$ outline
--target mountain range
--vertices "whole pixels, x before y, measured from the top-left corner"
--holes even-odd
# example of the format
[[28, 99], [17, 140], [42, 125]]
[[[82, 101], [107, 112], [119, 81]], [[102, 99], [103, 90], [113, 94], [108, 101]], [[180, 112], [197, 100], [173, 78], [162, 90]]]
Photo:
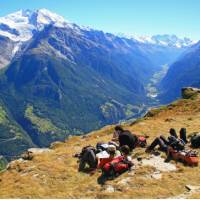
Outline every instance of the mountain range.
[[180, 95], [180, 90], [181, 88], [189, 86], [194, 87], [200, 87], [200, 42], [199, 42], [194, 45], [186, 50], [182, 56], [175, 62], [171, 65], [166, 75], [162, 81], [161, 81], [160, 85], [162, 92], [159, 97], [162, 99], [162, 102], [167, 103], [174, 99], [176, 99], [181, 96]]
[[[0, 139], [3, 143], [0, 148], [0, 153], [6, 157], [19, 154], [29, 147], [36, 146], [44, 147], [56, 140], [63, 140], [69, 135], [83, 134], [106, 125], [133, 118], [139, 116], [147, 110], [153, 103], [146, 94], [145, 87], [155, 73], [162, 69], [162, 65], [170, 65], [169, 73], [174, 64], [188, 54], [192, 53], [196, 47], [193, 41], [187, 38], [181, 39], [173, 35], [158, 35], [150, 37], [137, 37], [121, 36], [78, 25], [67, 21], [62, 17], [45, 9], [35, 10], [21, 10], [0, 18], [0, 98], [1, 102], [0, 117]], [[168, 85], [163, 82], [161, 87], [165, 92]]]

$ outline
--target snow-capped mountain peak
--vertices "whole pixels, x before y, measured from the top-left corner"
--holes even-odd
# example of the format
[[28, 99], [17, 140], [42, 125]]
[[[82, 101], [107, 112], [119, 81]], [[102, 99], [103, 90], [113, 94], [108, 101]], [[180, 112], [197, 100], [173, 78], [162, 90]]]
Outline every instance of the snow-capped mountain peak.
[[44, 9], [40, 9], [33, 13], [29, 19], [29, 22], [38, 27], [39, 29], [44, 27], [44, 25], [53, 24], [56, 26], [60, 27], [64, 27], [66, 24], [66, 23], [65, 19], [61, 16], [60, 16], [55, 13], [48, 11], [50, 10]]
[[10, 38], [11, 40], [18, 41], [26, 41], [30, 39], [35, 31], [40, 30], [42, 30], [46, 25], [50, 24], [54, 24], [54, 25], [59, 27], [63, 27], [70, 23], [65, 21], [63, 17], [56, 14], [46, 9], [40, 9], [35, 11], [27, 10], [20, 10], [16, 12], [0, 18], [0, 35], [3, 35]]
[[[59, 27], [65, 27], [72, 28], [77, 31], [80, 35], [83, 29], [89, 31], [94, 29], [86, 27], [76, 25], [67, 21], [61, 16], [55, 13], [43, 8], [35, 11], [29, 10], [20, 10], [16, 12], [10, 14], [4, 17], [0, 17], [0, 34], [9, 38], [14, 41], [18, 42], [23, 42], [28, 40], [32, 38], [33, 34], [37, 31], [41, 31], [44, 27], [50, 24]], [[151, 44], [163, 46], [168, 46], [178, 48], [186, 47], [191, 45], [197, 42], [192, 40], [188, 38], [180, 38], [175, 35], [170, 35], [164, 34], [166, 35], [143, 36], [139, 36], [123, 34], [117, 34], [118, 36], [123, 37], [134, 40], [136, 42]]]
[[168, 46], [177, 48], [181, 48], [185, 47], [190, 46], [198, 42], [185, 37], [184, 38], [180, 38], [173, 34], [172, 35], [166, 34], [161, 35], [145, 36], [138, 36], [129, 34], [125, 34], [119, 33], [118, 35], [121, 37], [123, 37], [134, 40], [134, 41], [142, 43], [153, 44], [161, 46]]

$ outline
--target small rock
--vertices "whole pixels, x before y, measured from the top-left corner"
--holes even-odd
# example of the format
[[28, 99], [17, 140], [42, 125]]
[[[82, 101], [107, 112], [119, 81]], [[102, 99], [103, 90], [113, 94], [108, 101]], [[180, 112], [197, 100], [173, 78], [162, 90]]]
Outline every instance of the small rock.
[[21, 155], [22, 159], [27, 160], [32, 160], [33, 158], [33, 153], [31, 151], [27, 151]]
[[28, 173], [25, 173], [21, 174], [21, 176], [25, 176], [29, 174]]
[[113, 186], [109, 185], [106, 189], [105, 191], [111, 193], [113, 193], [115, 190]]
[[131, 176], [134, 176], [135, 175], [135, 171], [131, 169], [132, 170], [127, 173]]
[[16, 169], [17, 172], [21, 172], [22, 170], [20, 166], [21, 165], [16, 165], [15, 169]]
[[148, 174], [145, 176], [147, 179], [157, 179], [157, 180], [162, 178], [162, 175], [160, 171], [155, 171], [155, 172]]
[[157, 180], [162, 178], [162, 174], [158, 171], [154, 172], [151, 176], [153, 179], [157, 179]]
[[126, 177], [128, 178], [125, 178], [119, 181], [118, 184], [123, 185], [127, 185], [131, 178], [130, 177]]
[[167, 118], [166, 117], [165, 122], [167, 122], [176, 121], [172, 118]]
[[33, 177], [38, 177], [40, 175], [38, 174], [34, 174]]
[[87, 135], [84, 135], [80, 138], [83, 139], [84, 139], [88, 137]]

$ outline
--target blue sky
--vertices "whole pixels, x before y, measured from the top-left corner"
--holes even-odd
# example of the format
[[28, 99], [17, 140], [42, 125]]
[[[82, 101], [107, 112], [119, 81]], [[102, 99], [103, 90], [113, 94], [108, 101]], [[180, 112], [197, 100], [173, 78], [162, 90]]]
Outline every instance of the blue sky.
[[14, 12], [20, 9], [33, 9], [46, 8], [61, 15], [70, 21], [82, 25], [88, 26], [108, 32], [117, 33], [119, 32], [138, 35], [169, 34], [175, 34], [181, 37], [185, 36], [194, 39], [200, 39], [200, 0], [0, 0], [0, 16], [3, 16], [12, 12]]

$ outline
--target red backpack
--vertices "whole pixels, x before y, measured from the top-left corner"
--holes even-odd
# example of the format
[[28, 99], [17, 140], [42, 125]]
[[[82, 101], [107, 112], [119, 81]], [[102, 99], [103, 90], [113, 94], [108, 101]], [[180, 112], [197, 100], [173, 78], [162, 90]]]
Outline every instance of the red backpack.
[[123, 156], [119, 156], [119, 157], [113, 159], [112, 161], [105, 164], [102, 169], [103, 173], [108, 176], [120, 174], [128, 170], [132, 165], [132, 163], [124, 158]]
[[142, 148], [146, 147], [147, 143], [146, 138], [145, 136], [138, 136], [137, 147], [142, 147]]
[[177, 160], [181, 161], [190, 166], [198, 166], [199, 159], [198, 158], [197, 152], [192, 150], [187, 150], [179, 151], [175, 150], [172, 148], [170, 148], [169, 151], [173, 159], [179, 161]]

